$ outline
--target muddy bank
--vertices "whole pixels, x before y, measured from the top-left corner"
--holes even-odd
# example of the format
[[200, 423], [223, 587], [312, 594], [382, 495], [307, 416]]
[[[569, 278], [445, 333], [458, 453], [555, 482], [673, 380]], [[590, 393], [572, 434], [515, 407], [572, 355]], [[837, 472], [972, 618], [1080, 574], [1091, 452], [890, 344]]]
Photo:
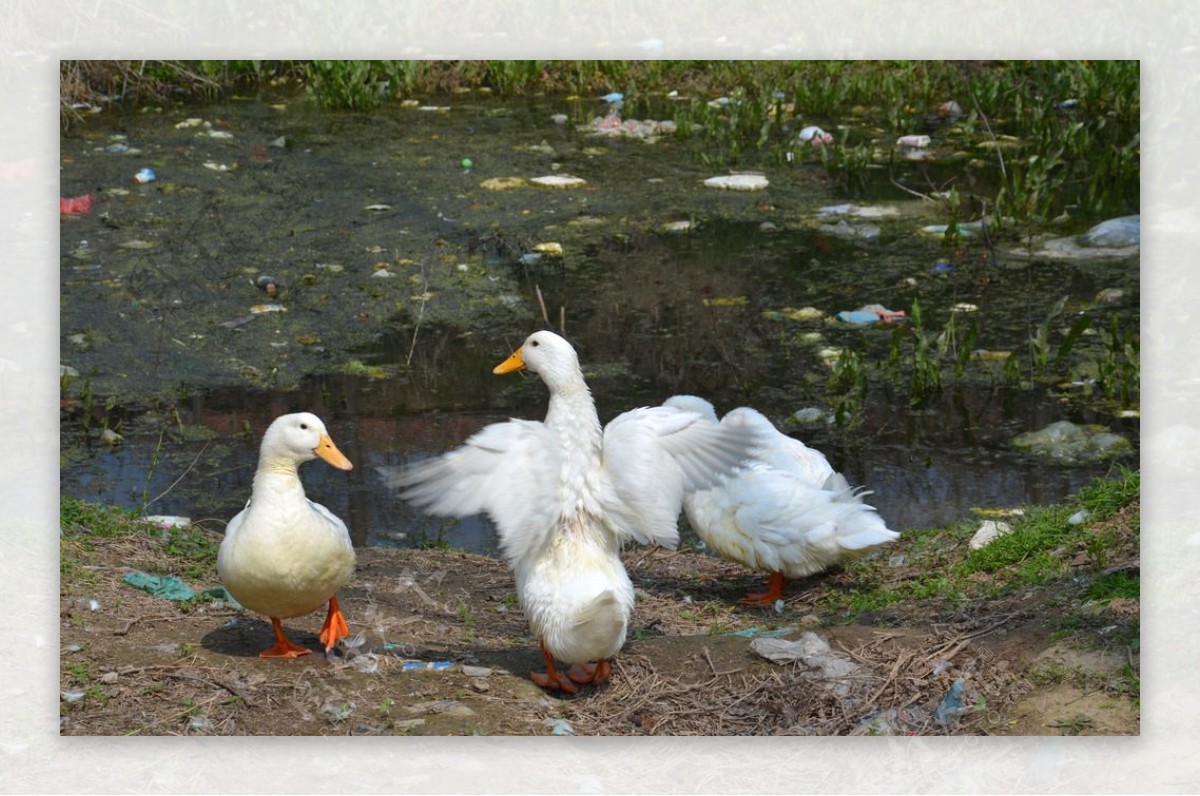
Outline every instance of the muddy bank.
[[[90, 538], [73, 533], [63, 539], [61, 732], [70, 735], [319, 735], [604, 734], [608, 735], [763, 734], [1138, 734], [1137, 600], [1085, 601], [1086, 585], [1109, 570], [1136, 571], [1136, 503], [1096, 530], [1119, 538], [1100, 569], [1080, 563], [1072, 577], [1007, 589], [1008, 575], [975, 577], [970, 593], [954, 597], [911, 597], [864, 611], [862, 597], [924, 581], [920, 568], [960, 557], [965, 538], [912, 535], [870, 559], [791, 585], [782, 611], [737, 607], [736, 600], [762, 581], [744, 569], [693, 551], [633, 550], [624, 557], [639, 594], [627, 644], [615, 660], [612, 681], [568, 697], [540, 690], [527, 677], [542, 661], [516, 601], [511, 573], [495, 559], [461, 552], [370, 548], [360, 551], [356, 577], [338, 596], [351, 624], [352, 643], [325, 658], [316, 639], [321, 617], [315, 614], [285, 623], [292, 638], [315, 653], [292, 662], [257, 658], [273, 637], [267, 621], [210, 601], [178, 605], [122, 583], [128, 571], [175, 572], [200, 589], [216, 582], [202, 551], [220, 538], [199, 529], [174, 537], [167, 547], [157, 535]], [[765, 639], [796, 639], [812, 631], [830, 646], [827, 657], [850, 669], [837, 675], [801, 662], [773, 663], [754, 649]]]

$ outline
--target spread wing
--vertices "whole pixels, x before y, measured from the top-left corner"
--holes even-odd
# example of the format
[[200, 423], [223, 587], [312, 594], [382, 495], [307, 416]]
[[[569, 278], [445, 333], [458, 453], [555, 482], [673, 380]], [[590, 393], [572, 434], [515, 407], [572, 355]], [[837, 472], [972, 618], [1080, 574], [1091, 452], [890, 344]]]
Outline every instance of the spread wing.
[[662, 406], [634, 409], [617, 417], [604, 429], [601, 503], [606, 519], [618, 537], [674, 548], [678, 543], [678, 518], [686, 492], [712, 488], [749, 456], [751, 449], [762, 441], [756, 430], [740, 427], [724, 427], [693, 412]]
[[807, 446], [800, 441], [778, 431], [764, 415], [749, 407], [740, 407], [727, 413], [721, 420], [721, 424], [741, 428], [753, 428], [759, 430], [767, 441], [754, 452], [754, 458], [780, 471], [790, 473], [809, 484], [819, 487], [835, 472], [822, 452]]
[[561, 512], [555, 504], [560, 463], [555, 439], [541, 422], [512, 420], [486, 426], [467, 440], [464, 445], [440, 456], [411, 466], [398, 479], [403, 498], [435, 515], [462, 517], [485, 512], [497, 527], [503, 552], [508, 559], [520, 558], [546, 541]]

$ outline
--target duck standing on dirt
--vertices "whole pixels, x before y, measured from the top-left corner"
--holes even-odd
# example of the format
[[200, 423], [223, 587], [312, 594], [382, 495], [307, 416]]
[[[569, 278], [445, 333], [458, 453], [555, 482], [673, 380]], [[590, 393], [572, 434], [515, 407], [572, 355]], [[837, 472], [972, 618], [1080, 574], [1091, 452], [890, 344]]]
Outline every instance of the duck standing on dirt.
[[851, 489], [843, 475], [836, 473], [823, 454], [776, 430], [769, 420], [754, 409], [744, 407], [729, 411], [719, 423], [712, 404], [700, 397], [680, 395], [668, 399], [664, 405], [699, 414], [711, 425], [755, 430], [766, 442], [754, 452], [753, 460], [715, 488], [688, 494], [683, 503], [690, 525], [709, 548], [722, 557], [771, 574], [767, 591], [749, 594], [739, 602], [750, 605], [771, 606], [782, 597], [785, 577], [804, 577], [859, 556], [899, 537], [863, 499], [864, 493]]
[[[698, 414], [661, 407], [638, 408], [618, 416], [602, 429], [574, 347], [554, 332], [540, 331], [530, 335], [516, 352], [493, 370], [497, 375], [526, 369], [539, 375], [551, 392], [545, 422], [517, 420], [486, 426], [459, 448], [410, 468], [401, 478], [405, 498], [435, 515], [464, 516], [486, 512], [497, 525], [502, 551], [514, 572], [519, 600], [544, 657], [547, 673], [530, 673], [539, 686], [574, 693], [575, 683], [604, 682], [612, 671], [608, 661], [623, 645], [634, 601], [634, 589], [619, 556], [623, 542], [657, 543], [672, 548], [678, 543], [678, 518], [685, 492], [714, 486], [722, 474], [730, 472], [760, 440], [753, 431], [704, 422]], [[565, 680], [556, 670], [556, 659], [572, 664]]]
[[327, 652], [349, 631], [335, 593], [351, 578], [355, 564], [355, 553], [345, 524], [325, 507], [307, 499], [297, 471], [301, 464], [319, 457], [340, 470], [352, 470], [352, 463], [337, 449], [320, 418], [310, 413], [296, 413], [278, 417], [264, 433], [251, 497], [245, 508], [229, 522], [217, 556], [218, 575], [228, 590], [243, 606], [271, 618], [277, 643], [259, 654], [265, 658], [294, 658], [310, 654], [311, 650], [293, 643], [285, 636], [280, 619], [308, 614], [328, 601], [328, 612], [319, 637]]

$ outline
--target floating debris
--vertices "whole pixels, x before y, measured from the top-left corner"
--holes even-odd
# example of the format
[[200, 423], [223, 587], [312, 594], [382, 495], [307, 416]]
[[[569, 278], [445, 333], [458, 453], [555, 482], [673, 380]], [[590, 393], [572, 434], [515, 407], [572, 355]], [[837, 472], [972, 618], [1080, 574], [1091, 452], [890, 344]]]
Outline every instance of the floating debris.
[[870, 325], [878, 323], [891, 323], [906, 320], [906, 312], [902, 310], [898, 311], [892, 311], [879, 304], [863, 305], [856, 310], [839, 312], [836, 317], [839, 321], [856, 325]]
[[833, 142], [833, 136], [818, 126], [807, 126], [800, 131], [796, 139], [803, 143], [809, 143], [814, 146], [822, 146]]
[[89, 213], [93, 206], [94, 198], [89, 194], [73, 197], [60, 197], [60, 215], [77, 215]]
[[527, 186], [528, 182], [525, 178], [509, 176], [511, 177], [498, 177], [490, 178], [480, 183], [480, 187], [486, 190], [498, 191], [499, 190], [507, 190]]
[[817, 228], [822, 232], [844, 240], [861, 240], [869, 242], [877, 242], [882, 232], [878, 226], [870, 224], [861, 224], [851, 225], [844, 219], [840, 219], [836, 225], [830, 224], [821, 225]]
[[258, 304], [250, 307], [250, 312], [254, 314], [260, 314], [272, 312], [286, 312], [287, 308], [282, 305], [276, 304]]
[[1096, 248], [1119, 248], [1140, 245], [1140, 215], [1132, 215], [1107, 220], [1096, 225], [1078, 237], [1078, 241], [1081, 246]]
[[1013, 352], [1009, 351], [978, 349], [974, 349], [969, 356], [970, 360], [977, 361], [1006, 361], [1011, 358]]
[[707, 187], [725, 190], [738, 191], [755, 191], [762, 190], [769, 186], [769, 182], [765, 176], [760, 174], [736, 174], [713, 177], [706, 179], [703, 184]]
[[747, 296], [731, 296], [729, 297], [720, 297], [704, 298], [702, 302], [704, 306], [711, 307], [726, 307], [745, 306], [748, 302]]
[[257, 288], [266, 292], [268, 296], [272, 298], [276, 297], [279, 291], [280, 287], [278, 280], [271, 276], [267, 275], [261, 275], [253, 282]]
[[1014, 446], [1031, 453], [1063, 464], [1073, 464], [1115, 458], [1131, 453], [1133, 449], [1129, 440], [1098, 425], [1077, 425], [1068, 421], [1058, 421], [1039, 430], [1018, 435], [1011, 441]]
[[907, 148], [924, 148], [930, 146], [931, 142], [930, 136], [926, 135], [904, 135], [897, 139], [896, 146]]
[[817, 214], [825, 216], [830, 215], [843, 215], [862, 218], [880, 218], [901, 215], [898, 207], [887, 205], [874, 205], [862, 206], [849, 203], [818, 208]]
[[586, 180], [570, 175], [550, 175], [530, 179], [529, 182], [537, 186], [558, 189], [577, 188], [586, 184]]

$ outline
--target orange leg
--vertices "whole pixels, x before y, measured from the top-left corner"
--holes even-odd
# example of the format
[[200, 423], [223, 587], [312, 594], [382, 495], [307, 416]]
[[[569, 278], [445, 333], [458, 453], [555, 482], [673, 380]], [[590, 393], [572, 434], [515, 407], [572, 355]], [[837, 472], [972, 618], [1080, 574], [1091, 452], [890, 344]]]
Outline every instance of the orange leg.
[[268, 649], [261, 652], [259, 657], [268, 658], [296, 658], [311, 654], [311, 650], [293, 643], [285, 635], [280, 619], [276, 617], [271, 617], [276, 639], [275, 645]]
[[782, 572], [771, 572], [767, 591], [758, 593], [751, 593], [738, 602], [741, 604], [768, 607], [773, 606], [776, 601], [782, 598], [785, 580]]
[[335, 596], [330, 597], [327, 616], [319, 636], [320, 640], [324, 645], [327, 652], [335, 646], [338, 640], [348, 635], [348, 625]]
[[574, 682], [584, 684], [605, 682], [611, 674], [611, 666], [606, 659], [601, 659], [595, 664], [575, 664], [568, 670], [567, 675]]
[[567, 680], [563, 679], [556, 669], [555, 660], [553, 656], [546, 647], [542, 640], [540, 647], [546, 663], [547, 672], [543, 674], [538, 672], [531, 672], [530, 676], [533, 682], [541, 687], [553, 690], [561, 690], [566, 693], [573, 694], [577, 692], [576, 686]]

